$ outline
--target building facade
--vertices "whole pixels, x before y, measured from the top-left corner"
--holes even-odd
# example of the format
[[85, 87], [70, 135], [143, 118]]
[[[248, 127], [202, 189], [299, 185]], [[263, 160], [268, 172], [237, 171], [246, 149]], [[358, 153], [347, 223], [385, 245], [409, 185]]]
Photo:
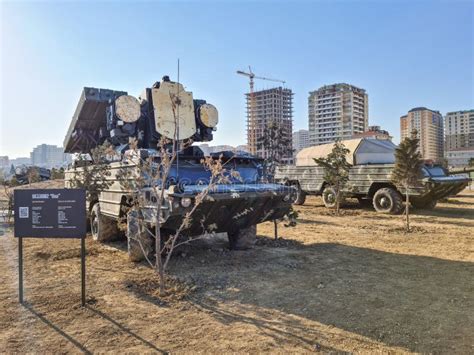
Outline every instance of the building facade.
[[297, 131], [293, 132], [293, 140], [292, 138], [293, 143], [294, 155], [295, 155], [301, 150], [310, 146], [309, 137], [309, 131], [307, 130], [302, 129]]
[[68, 164], [71, 160], [70, 154], [65, 154], [62, 147], [58, 147], [54, 145], [41, 144], [34, 148], [30, 154], [31, 164], [37, 166], [48, 168], [58, 167], [62, 167]]
[[365, 90], [345, 83], [327, 85], [322, 87], [315, 91], [310, 92], [308, 100], [310, 146], [331, 143], [338, 139], [350, 139], [353, 135], [366, 131], [368, 127], [368, 96]]
[[417, 135], [420, 140], [420, 152], [424, 160], [428, 160], [436, 162], [440, 162], [444, 156], [444, 141], [443, 118], [439, 111], [435, 111], [422, 107], [418, 107], [412, 109], [405, 115], [400, 118], [401, 140], [410, 136], [413, 130], [417, 130]]
[[252, 96], [250, 93], [246, 93], [247, 109], [247, 145], [250, 153], [265, 159], [270, 157], [271, 154], [261, 143], [265, 134], [268, 133], [268, 128], [271, 124], [275, 124], [278, 128], [282, 135], [281, 140], [290, 142], [284, 148], [282, 153], [279, 158], [282, 163], [290, 163], [293, 158], [292, 138], [293, 94], [291, 89], [279, 87], [271, 89], [254, 92]]
[[445, 152], [445, 158], [449, 167], [464, 167], [471, 166], [470, 161], [474, 159], [474, 149], [464, 149], [460, 148], [462, 149], [458, 149], [450, 150]]
[[369, 138], [385, 140], [391, 140], [392, 138], [389, 133], [388, 131], [384, 130], [379, 126], [369, 126], [367, 130], [361, 133], [358, 133], [354, 134], [352, 138]]
[[445, 157], [447, 160], [449, 166], [458, 167], [469, 165], [469, 160], [474, 157], [474, 110], [466, 110], [462, 111], [448, 112], [444, 118], [445, 142]]
[[198, 144], [199, 147], [203, 152], [205, 156], [209, 156], [211, 153], [215, 153], [224, 151], [239, 152], [244, 152], [244, 153], [248, 152], [247, 146], [245, 145], [239, 145], [235, 147], [230, 145], [221, 145], [211, 146], [206, 143], [202, 143], [204, 144]]
[[10, 161], [8, 156], [0, 156], [0, 168], [5, 168], [10, 167]]

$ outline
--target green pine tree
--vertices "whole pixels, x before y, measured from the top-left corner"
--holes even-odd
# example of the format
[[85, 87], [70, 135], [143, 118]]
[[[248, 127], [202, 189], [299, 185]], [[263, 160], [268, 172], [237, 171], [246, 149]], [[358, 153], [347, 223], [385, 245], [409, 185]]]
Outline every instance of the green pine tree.
[[265, 168], [266, 172], [272, 180], [276, 169], [276, 165], [282, 162], [285, 156], [291, 155], [292, 151], [290, 147], [292, 143], [291, 136], [283, 126], [274, 120], [266, 123], [263, 135], [257, 138], [257, 148], [267, 150], [268, 155], [265, 161]]
[[406, 137], [399, 145], [395, 152], [395, 166], [392, 175], [392, 180], [394, 183], [402, 185], [405, 191], [405, 204], [406, 226], [406, 231], [410, 233], [409, 208], [409, 191], [423, 175], [421, 170], [423, 164], [421, 155], [419, 151], [419, 140], [417, 137], [417, 131], [413, 129], [411, 137]]
[[336, 141], [331, 152], [326, 158], [313, 158], [317, 165], [321, 166], [324, 171], [324, 180], [334, 189], [336, 201], [336, 214], [339, 215], [340, 203], [343, 197], [342, 192], [349, 178], [349, 172], [351, 165], [347, 161], [346, 156], [351, 152], [341, 141]]

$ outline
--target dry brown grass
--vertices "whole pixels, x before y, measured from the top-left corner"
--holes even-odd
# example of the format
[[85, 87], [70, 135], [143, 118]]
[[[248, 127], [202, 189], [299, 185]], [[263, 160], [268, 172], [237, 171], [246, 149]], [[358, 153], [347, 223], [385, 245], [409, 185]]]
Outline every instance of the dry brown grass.
[[278, 228], [283, 240], [273, 241], [273, 224], [267, 223], [258, 227], [259, 240], [256, 249], [244, 252], [229, 252], [224, 238], [207, 239], [185, 248], [172, 259], [171, 272], [175, 278], [172, 282], [176, 297], [161, 298], [157, 296], [153, 272], [144, 264], [132, 264], [127, 261], [124, 242], [103, 246], [88, 239], [87, 247], [90, 251], [87, 261], [88, 308], [80, 308], [79, 240], [25, 240], [25, 297], [30, 306], [22, 307], [17, 304], [16, 241], [8, 230], [0, 239], [0, 348], [7, 352], [165, 352], [237, 352], [378, 351], [472, 353], [474, 328], [474, 193], [466, 191], [437, 207], [434, 211], [415, 211], [413, 217], [414, 233], [405, 234], [402, 216], [377, 215], [374, 211], [360, 209], [355, 203], [345, 208], [343, 216], [337, 217], [323, 207], [320, 198], [310, 198], [306, 206], [298, 207], [300, 221], [296, 228]]

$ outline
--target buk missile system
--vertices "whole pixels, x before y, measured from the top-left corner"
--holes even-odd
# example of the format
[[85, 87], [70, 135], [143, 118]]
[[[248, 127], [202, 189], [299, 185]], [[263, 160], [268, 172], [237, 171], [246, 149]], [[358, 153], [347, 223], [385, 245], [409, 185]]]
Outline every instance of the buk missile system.
[[[127, 230], [129, 255], [132, 260], [139, 260], [152, 251], [151, 242], [143, 239], [139, 247], [135, 242], [137, 231], [136, 216], [132, 213], [127, 202], [132, 195], [143, 194], [153, 212], [145, 214], [145, 221], [150, 228], [156, 227], [156, 213], [160, 214], [160, 227], [167, 233], [174, 233], [180, 226], [186, 213], [192, 208], [194, 199], [204, 189], [203, 181], [208, 181], [210, 174], [200, 162], [204, 155], [200, 148], [190, 143], [212, 141], [218, 122], [218, 110], [204, 100], [194, 99], [192, 92], [186, 91], [182, 84], [171, 81], [166, 75], [161, 81], [146, 89], [137, 99], [123, 91], [89, 88], [84, 88], [64, 142], [65, 152], [85, 154], [106, 141], [112, 144], [119, 159], [109, 162], [111, 175], [109, 179], [110, 186], [104, 189], [96, 196], [89, 196], [88, 203], [93, 238], [97, 240], [110, 240], [118, 235], [117, 220], [127, 219]], [[291, 195], [295, 189], [284, 185], [264, 183], [262, 160], [252, 156], [228, 152], [213, 154], [213, 159], [222, 159], [227, 168], [239, 173], [240, 178], [229, 177], [232, 183], [220, 184], [209, 193], [208, 197], [198, 208], [182, 234], [190, 236], [199, 235], [208, 230], [227, 233], [231, 249], [246, 249], [254, 243], [256, 238], [256, 224], [282, 218], [291, 209]], [[159, 165], [161, 152], [157, 147], [163, 137], [188, 147], [179, 151], [177, 158], [170, 170], [168, 180], [160, 185], [165, 195], [163, 205], [158, 206], [151, 187], [145, 187], [139, 192], [124, 188], [118, 177], [120, 171], [126, 164], [128, 169], [135, 169], [135, 174], [140, 173], [138, 167], [123, 161], [130, 152], [129, 139], [134, 138], [141, 156], [152, 156]], [[66, 171], [66, 186], [70, 187], [72, 181], [81, 168], [74, 167]]]

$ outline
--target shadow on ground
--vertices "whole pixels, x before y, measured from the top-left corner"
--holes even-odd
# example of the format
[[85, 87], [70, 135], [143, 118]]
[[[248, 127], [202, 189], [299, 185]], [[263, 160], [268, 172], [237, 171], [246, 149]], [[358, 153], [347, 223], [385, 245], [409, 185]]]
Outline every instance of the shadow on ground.
[[[472, 311], [474, 307], [474, 264], [427, 257], [397, 254], [337, 244], [327, 244], [302, 245], [278, 257], [278, 249], [273, 248], [271, 256], [262, 248], [242, 256], [240, 264], [212, 262], [206, 266], [213, 269], [213, 274], [226, 274], [227, 288], [238, 288], [238, 292], [217, 292], [212, 299], [199, 293], [191, 298], [196, 306], [211, 312], [215, 318], [225, 324], [236, 322], [251, 323], [264, 332], [271, 332], [271, 322], [265, 317], [248, 317], [247, 309], [276, 310], [361, 335], [388, 345], [402, 347], [412, 351], [431, 352], [455, 350], [465, 352], [471, 351], [471, 338], [474, 333], [474, 321]], [[309, 343], [317, 334], [303, 338], [299, 329], [293, 327], [294, 321], [288, 321], [289, 336], [295, 337]], [[231, 303], [242, 309], [231, 311], [222, 305]], [[280, 330], [274, 330], [276, 336], [281, 338]], [[199, 273], [206, 273], [205, 268], [200, 268]], [[247, 262], [251, 267], [242, 266]], [[313, 330], [307, 329], [308, 335]]]

